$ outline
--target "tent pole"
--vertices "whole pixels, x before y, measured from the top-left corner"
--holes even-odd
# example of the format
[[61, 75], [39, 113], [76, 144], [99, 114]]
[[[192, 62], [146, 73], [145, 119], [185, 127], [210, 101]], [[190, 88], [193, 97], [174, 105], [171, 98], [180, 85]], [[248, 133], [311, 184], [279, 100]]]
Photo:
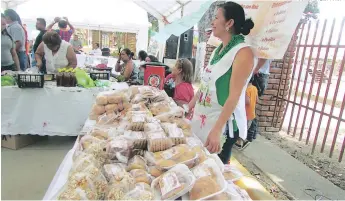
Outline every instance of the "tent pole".
[[[180, 43], [180, 35], [178, 38], [178, 45], [177, 49], [176, 60], [180, 59], [179, 58]], [[181, 7], [181, 19], [183, 17], [184, 5]]]

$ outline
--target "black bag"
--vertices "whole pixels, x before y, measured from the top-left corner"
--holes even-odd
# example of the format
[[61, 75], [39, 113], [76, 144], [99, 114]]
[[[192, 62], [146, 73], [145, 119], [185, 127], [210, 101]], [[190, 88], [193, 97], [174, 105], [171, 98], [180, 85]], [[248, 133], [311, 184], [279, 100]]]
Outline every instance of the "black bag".
[[168, 84], [164, 84], [164, 89], [168, 96], [172, 98], [173, 98], [174, 94], [174, 92], [175, 88], [170, 87]]

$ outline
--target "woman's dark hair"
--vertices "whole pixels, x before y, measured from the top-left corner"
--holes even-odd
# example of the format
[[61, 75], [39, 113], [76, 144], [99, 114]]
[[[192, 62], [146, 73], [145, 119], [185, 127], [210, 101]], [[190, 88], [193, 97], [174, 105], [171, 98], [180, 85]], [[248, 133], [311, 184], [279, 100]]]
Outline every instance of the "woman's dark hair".
[[234, 21], [233, 30], [234, 34], [240, 34], [247, 35], [251, 32], [250, 31], [254, 26], [254, 22], [249, 18], [250, 19], [245, 19], [245, 14], [244, 10], [242, 6], [234, 2], [228, 1], [219, 7], [223, 9], [223, 13], [226, 20], [227, 21], [231, 19], [235, 20]]
[[123, 51], [128, 55], [131, 60], [134, 56], [134, 54], [133, 51], [132, 53], [130, 49], [126, 48], [121, 51]]
[[179, 69], [181, 69], [182, 80], [185, 82], [190, 83], [192, 83], [193, 71], [193, 66], [191, 62], [187, 59], [185, 58], [183, 59], [179, 59], [177, 62], [177, 66], [175, 66]]
[[[8, 32], [6, 28], [2, 31], [1, 32], [2, 35], [7, 35], [11, 40], [12, 42], [13, 40], [11, 36]], [[5, 18], [5, 16], [2, 12], [1, 14], [1, 17], [4, 18]]]
[[141, 52], [140, 50], [138, 54], [139, 60], [144, 61], [145, 61], [146, 57], [148, 56], [147, 53], [143, 50], [141, 50]]
[[22, 23], [21, 19], [18, 14], [17, 12], [12, 9], [8, 9], [4, 11], [4, 15], [8, 17], [13, 21], [17, 21], [21, 26], [22, 24]]
[[155, 56], [151, 55], [147, 56], [150, 58], [151, 62], [158, 62], [158, 60]]
[[43, 39], [42, 39], [45, 44], [49, 46], [56, 46], [61, 44], [62, 40], [59, 34], [55, 31], [48, 31], [43, 35]]
[[67, 21], [63, 20], [60, 20], [58, 23], [58, 27], [61, 28], [65, 29], [66, 27], [67, 29]]

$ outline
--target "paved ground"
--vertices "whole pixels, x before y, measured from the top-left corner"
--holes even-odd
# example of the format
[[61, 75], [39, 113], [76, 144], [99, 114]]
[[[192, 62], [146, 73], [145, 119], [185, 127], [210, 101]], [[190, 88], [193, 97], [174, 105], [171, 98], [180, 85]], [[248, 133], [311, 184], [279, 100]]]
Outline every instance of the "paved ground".
[[43, 197], [59, 166], [67, 152], [72, 148], [76, 138], [72, 137], [49, 137], [48, 139], [29, 146], [19, 150], [13, 150], [1, 148], [1, 200], [42, 200]]
[[[275, 182], [286, 190], [291, 195], [297, 199], [301, 200], [316, 200], [315, 196], [321, 199], [320, 195], [326, 196], [323, 199], [329, 198], [334, 200], [337, 199], [341, 200], [345, 198], [345, 191], [336, 186], [326, 179], [315, 172], [280, 148], [259, 135], [255, 142], [251, 143], [243, 152], [244, 155], [250, 159], [259, 168]], [[315, 191], [305, 190], [307, 189], [312, 189]]]

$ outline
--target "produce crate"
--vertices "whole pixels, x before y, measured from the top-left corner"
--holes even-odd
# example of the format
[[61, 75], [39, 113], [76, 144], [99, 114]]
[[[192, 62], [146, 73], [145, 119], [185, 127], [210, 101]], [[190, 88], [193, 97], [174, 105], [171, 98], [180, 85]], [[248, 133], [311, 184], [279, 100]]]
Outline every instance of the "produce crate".
[[93, 70], [102, 71], [104, 71], [111, 72], [113, 68], [109, 67], [102, 68], [92, 67]]
[[18, 74], [18, 81], [17, 81], [19, 89], [20, 88], [43, 88], [44, 86], [44, 75], [42, 74]]
[[110, 72], [92, 72], [91, 74], [90, 72], [90, 77], [92, 78], [94, 77], [98, 79], [99, 80], [109, 80], [110, 78]]

